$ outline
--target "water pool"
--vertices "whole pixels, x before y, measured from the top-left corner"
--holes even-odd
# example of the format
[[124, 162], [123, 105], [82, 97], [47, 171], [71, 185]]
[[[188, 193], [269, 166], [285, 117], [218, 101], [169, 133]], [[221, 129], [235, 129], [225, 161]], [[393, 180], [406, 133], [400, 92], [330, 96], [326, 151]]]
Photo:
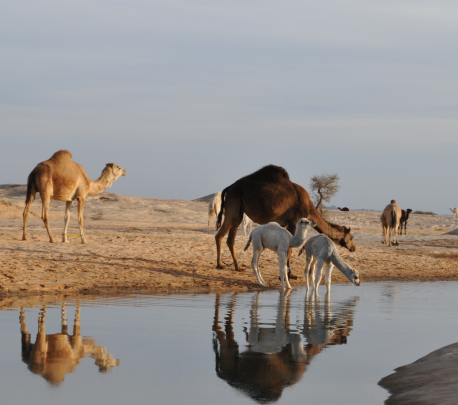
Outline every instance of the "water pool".
[[242, 293], [173, 295], [169, 296], [135, 295], [89, 297], [82, 296], [0, 299], [0, 345], [1, 400], [2, 404], [115, 404], [165, 403], [202, 404], [292, 403], [299, 401], [314, 404], [382, 404], [389, 394], [377, 382], [398, 367], [412, 362], [438, 348], [458, 341], [458, 282], [402, 282], [363, 283], [360, 287], [334, 284], [330, 297], [321, 286], [320, 296], [307, 295], [303, 288], [286, 295], [273, 291]]

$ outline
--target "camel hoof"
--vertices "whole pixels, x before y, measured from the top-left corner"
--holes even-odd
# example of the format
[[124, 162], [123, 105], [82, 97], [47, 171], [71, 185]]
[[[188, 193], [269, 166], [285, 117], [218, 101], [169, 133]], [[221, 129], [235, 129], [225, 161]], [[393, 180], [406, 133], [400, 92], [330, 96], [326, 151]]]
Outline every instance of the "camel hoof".
[[238, 267], [240, 268], [235, 268], [235, 271], [239, 272], [243, 272], [246, 270], [242, 267]]
[[22, 240], [24, 241], [28, 241], [27, 237], [23, 237]]
[[86, 244], [89, 243], [85, 240], [82, 240], [81, 242], [82, 244]]
[[288, 277], [289, 279], [296, 280], [298, 279], [298, 277], [292, 274], [289, 274]]
[[217, 264], [216, 269], [224, 269], [224, 266], [223, 266], [219, 264]]

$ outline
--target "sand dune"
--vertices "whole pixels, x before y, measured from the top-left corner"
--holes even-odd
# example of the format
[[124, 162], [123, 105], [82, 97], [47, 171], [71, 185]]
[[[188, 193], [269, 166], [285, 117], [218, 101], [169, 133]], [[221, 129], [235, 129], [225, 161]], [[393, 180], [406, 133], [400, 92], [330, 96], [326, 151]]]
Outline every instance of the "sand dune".
[[[162, 292], [219, 289], [243, 290], [259, 288], [250, 267], [251, 251], [243, 252], [247, 239], [240, 230], [236, 243], [239, 260], [247, 270], [237, 274], [231, 266], [223, 270], [215, 270], [216, 258], [214, 233], [207, 235], [207, 202], [195, 201], [138, 198], [106, 192], [87, 201], [85, 209], [85, 233], [89, 244], [81, 244], [79, 238], [71, 238], [69, 243], [50, 244], [41, 217], [41, 203], [39, 195], [33, 206], [28, 228], [29, 242], [22, 241], [22, 213], [25, 197], [25, 185], [0, 185], [0, 245], [1, 251], [0, 278], [0, 295], [76, 292], [94, 292], [138, 289]], [[458, 237], [457, 233], [458, 223], [450, 216], [438, 216], [412, 215], [408, 227], [408, 235], [400, 237], [400, 246], [390, 248], [381, 244], [380, 213], [365, 211], [336, 212], [331, 210], [331, 221], [351, 227], [357, 244], [357, 252], [351, 253], [339, 247], [339, 251], [345, 259], [360, 271], [362, 281], [377, 280], [439, 280], [458, 279]], [[277, 261], [275, 254], [265, 251], [261, 259], [261, 271], [267, 282], [275, 288], [279, 288]], [[65, 203], [52, 201], [50, 211], [50, 225], [54, 236], [62, 234]], [[292, 283], [293, 287], [304, 285], [303, 271], [305, 259], [294, 253], [292, 269], [300, 278]], [[69, 234], [78, 234], [76, 210], [73, 206]], [[333, 271], [333, 283], [346, 282], [338, 271]], [[223, 245], [223, 260], [228, 263], [232, 262], [228, 249]]]

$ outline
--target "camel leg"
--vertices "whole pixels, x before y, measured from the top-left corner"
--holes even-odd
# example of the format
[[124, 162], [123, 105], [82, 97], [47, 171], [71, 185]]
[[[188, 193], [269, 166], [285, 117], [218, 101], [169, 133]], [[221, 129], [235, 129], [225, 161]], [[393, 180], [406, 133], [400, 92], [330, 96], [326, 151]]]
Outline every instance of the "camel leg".
[[394, 246], [395, 246], [399, 245], [398, 240], [398, 228], [399, 227], [395, 226], [393, 234], [393, 242]]
[[327, 294], [330, 293], [331, 285], [331, 276], [333, 268], [333, 264], [329, 261], [325, 266], [325, 282], [327, 289]]
[[35, 199], [37, 192], [35, 188], [29, 195], [26, 201], [26, 204], [23, 213], [23, 236], [22, 240], [27, 241], [26, 231], [28, 218], [31, 207]]
[[280, 253], [278, 257], [280, 277], [282, 286], [282, 291], [284, 291], [286, 286], [287, 289], [291, 289], [291, 286], [288, 279], [287, 268], [287, 257], [284, 253]]
[[81, 238], [81, 243], [86, 244], [87, 242], [84, 235], [83, 226], [83, 218], [84, 220], [83, 213], [84, 209], [85, 201], [83, 198], [79, 198], [78, 201], [78, 208], [77, 206], [78, 214], [78, 220]]
[[383, 235], [382, 244], [386, 244], [387, 243], [386, 239], [387, 229], [386, 227], [382, 225], [382, 229]]
[[323, 265], [324, 267], [324, 262], [322, 259], [318, 259], [316, 265], [316, 272], [315, 287], [315, 291], [318, 292], [318, 287], [319, 287], [322, 275]]
[[312, 260], [312, 256], [307, 255], [306, 258], [306, 262], [305, 266], [304, 275], [306, 279], [306, 284], [307, 292], [309, 289], [309, 276], [311, 268]]
[[309, 272], [310, 280], [310, 284], [313, 290], [314, 290], [315, 286], [316, 266], [316, 260], [312, 255]]
[[42, 203], [42, 219], [45, 225], [50, 241], [50, 243], [55, 243], [55, 242], [51, 234], [50, 228], [49, 225], [49, 220], [48, 215], [50, 202], [50, 198], [42, 194], [41, 193]]
[[208, 234], [210, 234], [210, 227], [212, 214], [210, 211], [208, 218]]
[[64, 221], [64, 229], [62, 237], [62, 242], [66, 243], [68, 242], [67, 237], [67, 233], [68, 227], [70, 220], [70, 209], [72, 205], [72, 201], [68, 202], [66, 202], [65, 214]]
[[228, 219], [226, 222], [226, 217], [221, 227], [218, 231], [215, 236], [215, 238], [217, 249], [217, 264], [216, 268], [219, 269], [223, 269], [224, 267], [221, 256], [221, 247], [224, 236], [228, 233], [231, 228], [232, 225], [230, 223]]
[[239, 265], [237, 261], [237, 257], [235, 251], [235, 240], [239, 225], [240, 225], [241, 219], [240, 222], [231, 228], [227, 239], [227, 246], [228, 246], [232, 256], [235, 266], [235, 271], [244, 271], [244, 269]]
[[263, 279], [260, 273], [259, 266], [259, 259], [262, 251], [260, 250], [254, 250], [251, 265], [255, 275], [258, 281], [258, 284], [262, 286], [267, 287], [269, 286]]
[[[295, 281], [298, 277], [292, 273], [291, 266], [291, 262], [292, 248], [289, 248], [288, 251], [287, 261], [288, 275], [289, 279], [294, 279]], [[287, 225], [286, 228], [292, 235], [295, 235], [296, 231], [296, 223], [291, 223]]]
[[260, 251], [258, 256], [257, 263], [257, 268], [259, 277], [261, 281], [265, 287], [270, 287], [268, 286], [270, 285], [265, 282], [259, 269], [259, 264], [260, 256], [262, 252], [263, 251]]

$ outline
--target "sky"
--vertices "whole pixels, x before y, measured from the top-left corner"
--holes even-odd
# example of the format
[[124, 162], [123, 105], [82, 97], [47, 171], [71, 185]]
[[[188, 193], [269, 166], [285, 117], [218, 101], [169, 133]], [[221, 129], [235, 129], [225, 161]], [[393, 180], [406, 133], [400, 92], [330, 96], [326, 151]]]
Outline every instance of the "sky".
[[280, 165], [288, 171], [292, 180], [308, 189], [311, 176], [338, 172], [341, 186], [331, 205], [381, 210], [394, 198], [401, 207], [450, 215], [449, 207], [458, 206], [456, 163], [458, 151], [458, 3], [454, 1], [353, 0], [320, 2], [303, 0], [160, 1], [150, 0], [102, 1], [18, 0], [2, 4], [0, 19], [0, 184], [10, 183], [25, 184], [30, 170], [60, 149], [70, 150], [75, 161], [83, 165], [91, 178], [96, 180], [107, 162], [114, 162], [128, 171], [108, 191], [141, 197], [168, 198], [191, 200], [223, 189], [238, 179], [268, 164]]

